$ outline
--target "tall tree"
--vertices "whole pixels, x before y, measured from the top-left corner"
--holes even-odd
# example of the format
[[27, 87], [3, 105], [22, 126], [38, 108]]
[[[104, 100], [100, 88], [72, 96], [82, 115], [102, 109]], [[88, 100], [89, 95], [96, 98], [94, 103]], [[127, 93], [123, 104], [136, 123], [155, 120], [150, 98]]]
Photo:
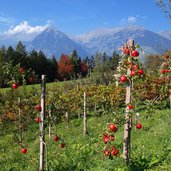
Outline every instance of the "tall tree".
[[6, 51], [5, 60], [5, 62], [13, 61], [11, 62], [15, 63], [15, 57], [16, 59], [15, 52], [15, 51], [12, 46], [9, 46]]
[[21, 63], [21, 67], [22, 66], [26, 67], [27, 63], [26, 62], [27, 53], [26, 48], [22, 43], [20, 40], [16, 46], [15, 51], [17, 59], [16, 60], [16, 64], [19, 63]]
[[57, 77], [57, 62], [55, 57], [53, 55], [53, 57], [47, 60], [46, 72], [47, 78], [48, 80], [46, 81], [53, 82]]
[[39, 78], [40, 80], [41, 76], [42, 75], [47, 73], [47, 68], [48, 64], [47, 59], [43, 52], [41, 51], [38, 52], [34, 50], [30, 52], [29, 59], [29, 68], [31, 68], [35, 71]]
[[72, 73], [75, 75], [73, 75], [76, 79], [80, 73], [81, 75], [81, 65], [80, 67], [81, 63], [81, 59], [78, 55], [76, 50], [74, 50], [71, 55], [70, 58], [74, 68], [73, 67], [74, 72]]
[[94, 70], [93, 71], [97, 73], [103, 72], [103, 66], [102, 68], [103, 62], [103, 57], [101, 53], [97, 52], [94, 59]]
[[5, 58], [6, 50], [4, 44], [0, 49], [0, 87], [4, 86], [3, 85], [4, 79], [4, 73], [3, 75], [4, 71], [3, 73], [3, 67], [5, 62]]
[[92, 55], [89, 59], [88, 55], [84, 60], [83, 58], [83, 62], [87, 65], [87, 72], [90, 77], [94, 67], [94, 56]]
[[2, 47], [0, 49], [0, 63], [2, 63], [2, 65], [5, 61], [6, 49], [4, 45], [2, 45]]
[[62, 54], [60, 60], [58, 62], [58, 71], [59, 75], [58, 78], [63, 80], [65, 79], [69, 80], [67, 79], [70, 79], [73, 74], [74, 68], [74, 66], [70, 58], [66, 55]]
[[120, 60], [120, 57], [118, 53], [117, 54], [115, 50], [112, 55], [111, 62], [111, 66], [112, 70], [116, 70], [117, 67]]

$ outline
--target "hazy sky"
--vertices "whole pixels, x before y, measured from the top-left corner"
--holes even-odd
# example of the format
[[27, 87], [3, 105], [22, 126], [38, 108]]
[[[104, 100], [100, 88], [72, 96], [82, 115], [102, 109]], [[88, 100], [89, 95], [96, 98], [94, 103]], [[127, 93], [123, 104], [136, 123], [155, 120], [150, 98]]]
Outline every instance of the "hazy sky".
[[42, 29], [48, 25], [54, 25], [57, 29], [66, 33], [73, 34], [81, 34], [99, 28], [110, 28], [118, 26], [122, 26], [128, 24], [132, 24], [142, 26], [148, 29], [153, 31], [158, 32], [165, 30], [171, 29], [171, 25], [165, 15], [160, 8], [155, 5], [155, 0], [0, 0], [0, 32], [12, 33], [20, 30], [25, 29], [29, 31], [38, 31]]

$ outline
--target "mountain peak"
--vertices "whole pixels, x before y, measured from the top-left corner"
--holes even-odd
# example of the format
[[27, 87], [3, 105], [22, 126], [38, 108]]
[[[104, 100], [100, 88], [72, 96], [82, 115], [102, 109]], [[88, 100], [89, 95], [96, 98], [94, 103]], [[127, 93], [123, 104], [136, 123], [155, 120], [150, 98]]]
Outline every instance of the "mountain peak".
[[120, 31], [135, 31], [139, 30], [140, 31], [144, 31], [145, 29], [144, 27], [135, 25], [127, 25], [125, 26], [119, 27], [109, 28], [105, 28], [97, 29], [81, 35], [75, 36], [75, 40], [78, 41], [84, 42], [85, 43], [91, 41], [92, 39], [96, 39], [98, 36], [98, 38], [101, 37], [108, 36], [112, 35], [111, 36], [116, 33]]
[[53, 26], [49, 26], [49, 27], [45, 29], [45, 30], [32, 40], [30, 44], [29, 45], [29, 50], [35, 49], [36, 50], [42, 50], [47, 56], [51, 56], [55, 55], [57, 58], [63, 53], [70, 54], [75, 48], [81, 56], [86, 56], [89, 54], [83, 48], [83, 47], [72, 40], [64, 33], [58, 30]]
[[56, 32], [58, 30], [52, 25], [50, 26], [49, 26], [43, 31], [50, 32]]

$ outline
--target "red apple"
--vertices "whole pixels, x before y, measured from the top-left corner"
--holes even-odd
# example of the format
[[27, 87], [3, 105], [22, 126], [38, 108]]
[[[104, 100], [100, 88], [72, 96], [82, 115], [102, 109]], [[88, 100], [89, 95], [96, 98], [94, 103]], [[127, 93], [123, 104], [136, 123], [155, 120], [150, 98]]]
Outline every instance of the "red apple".
[[17, 89], [18, 88], [18, 84], [14, 83], [13, 82], [12, 87], [13, 89]]
[[37, 122], [35, 123], [39, 123], [40, 121], [40, 117], [36, 117], [35, 121]]
[[135, 50], [131, 52], [131, 56], [136, 57], [140, 56], [139, 55], [139, 52], [136, 50]]
[[133, 72], [132, 70], [130, 74], [132, 77], [136, 75], [136, 73], [133, 69]]
[[103, 137], [103, 140], [105, 144], [109, 141], [109, 139], [106, 135], [106, 137]]
[[130, 50], [127, 48], [126, 49], [125, 48], [123, 52], [125, 53], [123, 54], [129, 55], [130, 54]]
[[104, 152], [105, 156], [109, 156], [110, 155], [110, 151], [109, 150], [105, 150]]
[[132, 68], [134, 70], [136, 70], [140, 67], [137, 65], [133, 65]]
[[111, 155], [113, 156], [117, 156], [119, 152], [116, 148], [115, 149], [111, 151]]
[[168, 59], [169, 57], [168, 53], [167, 53], [164, 55], [165, 59]]
[[162, 68], [161, 73], [164, 74], [165, 72], [164, 68], [163, 70]]
[[38, 103], [35, 107], [35, 108], [37, 111], [41, 111], [41, 105], [39, 104]]
[[54, 141], [56, 141], [56, 143], [59, 139], [59, 138], [56, 134], [54, 137]]
[[60, 144], [61, 148], [64, 148], [66, 146], [64, 145], [66, 144], [62, 143]]
[[25, 154], [27, 153], [27, 149], [26, 148], [22, 148], [21, 151], [24, 155]]
[[124, 83], [125, 82], [127, 81], [127, 77], [124, 75], [123, 74], [120, 78], [120, 82]]
[[114, 124], [109, 124], [108, 128], [109, 126], [109, 128], [112, 132], [116, 132], [117, 130], [117, 126]]
[[145, 72], [141, 69], [137, 72], [141, 75], [145, 74], [143, 73]]
[[141, 123], [137, 123], [136, 126], [137, 129], [141, 129], [142, 128], [142, 124]]
[[132, 105], [128, 105], [127, 107], [130, 111], [131, 110], [134, 108]]

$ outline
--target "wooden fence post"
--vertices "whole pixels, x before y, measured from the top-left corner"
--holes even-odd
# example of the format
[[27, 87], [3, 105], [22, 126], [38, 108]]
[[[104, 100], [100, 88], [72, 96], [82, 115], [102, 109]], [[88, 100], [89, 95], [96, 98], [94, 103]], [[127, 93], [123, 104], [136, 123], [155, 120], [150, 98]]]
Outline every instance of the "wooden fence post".
[[169, 89], [169, 96], [170, 106], [170, 110], [171, 108], [171, 89]]
[[40, 120], [40, 125], [39, 123], [40, 129], [40, 160], [39, 171], [43, 171], [44, 169], [44, 158], [45, 154], [44, 156], [45, 142], [44, 126], [45, 114], [45, 102], [46, 86], [46, 76], [44, 75], [42, 75], [41, 93], [41, 105]]
[[51, 120], [52, 114], [51, 116], [52, 112], [51, 107], [49, 107], [48, 112], [50, 122], [49, 125], [49, 140], [51, 137]]
[[23, 139], [23, 129], [21, 123], [22, 123], [21, 120], [21, 99], [22, 98], [18, 97], [18, 104], [19, 108], [18, 106], [19, 120], [19, 142], [22, 143]]
[[87, 128], [87, 117], [86, 104], [86, 94], [84, 91], [84, 108], [83, 121], [83, 132], [84, 136], [88, 133]]
[[66, 127], [69, 128], [69, 113], [67, 112], [65, 113], [66, 121]]

